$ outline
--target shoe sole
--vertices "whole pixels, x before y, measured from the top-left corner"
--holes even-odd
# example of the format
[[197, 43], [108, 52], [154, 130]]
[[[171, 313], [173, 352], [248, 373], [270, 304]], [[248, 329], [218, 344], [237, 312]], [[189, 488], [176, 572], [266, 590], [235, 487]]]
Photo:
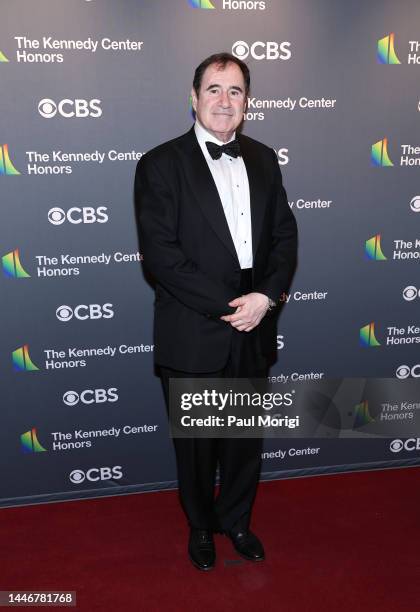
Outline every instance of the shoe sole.
[[209, 571], [213, 569], [214, 569], [214, 565], [208, 566], [209, 567], [204, 567], [195, 562], [191, 556], [189, 554], [189, 558], [194, 567], [195, 567], [201, 571]]
[[236, 553], [246, 560], [254, 562], [258, 562], [263, 561], [265, 560], [265, 556], [256, 558], [255, 557], [251, 557], [244, 554], [235, 549]]

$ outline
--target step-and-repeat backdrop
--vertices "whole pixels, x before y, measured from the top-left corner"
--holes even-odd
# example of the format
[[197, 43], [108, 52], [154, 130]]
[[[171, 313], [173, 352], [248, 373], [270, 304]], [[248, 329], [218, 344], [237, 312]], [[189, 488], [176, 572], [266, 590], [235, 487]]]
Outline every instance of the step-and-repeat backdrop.
[[[144, 277], [134, 217], [133, 182], [136, 163], [147, 150], [188, 130], [192, 123], [189, 96], [194, 68], [208, 55], [226, 49], [249, 64], [252, 81], [244, 132], [274, 148], [300, 232], [300, 264], [290, 293], [280, 297], [285, 303], [278, 330], [278, 362], [269, 375], [276, 381], [321, 380], [332, 377], [420, 378], [420, 301], [420, 7], [416, 0], [358, 0], [348, 3], [325, 0], [18, 0], [3, 3], [0, 25], [1, 134], [0, 139], [1, 346], [0, 357], [1, 402], [0, 421], [1, 505], [176, 487], [175, 464], [160, 384], [153, 368], [153, 291]], [[420, 463], [420, 438], [370, 439], [266, 440], [262, 478]], [[420, 403], [384, 406], [380, 419], [415, 418]]]

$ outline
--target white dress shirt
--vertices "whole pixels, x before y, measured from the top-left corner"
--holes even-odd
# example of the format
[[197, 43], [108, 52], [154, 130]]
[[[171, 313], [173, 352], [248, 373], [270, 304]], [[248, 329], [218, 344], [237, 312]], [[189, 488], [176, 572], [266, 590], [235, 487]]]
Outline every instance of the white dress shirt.
[[[214, 160], [209, 153], [205, 143], [209, 141], [221, 145], [225, 144], [202, 127], [200, 123], [196, 120], [194, 128], [198, 141], [216, 185], [236, 251], [241, 269], [253, 267], [251, 218], [249, 184], [245, 165], [242, 157], [233, 158], [223, 153], [219, 160]], [[235, 140], [235, 133], [231, 139]]]

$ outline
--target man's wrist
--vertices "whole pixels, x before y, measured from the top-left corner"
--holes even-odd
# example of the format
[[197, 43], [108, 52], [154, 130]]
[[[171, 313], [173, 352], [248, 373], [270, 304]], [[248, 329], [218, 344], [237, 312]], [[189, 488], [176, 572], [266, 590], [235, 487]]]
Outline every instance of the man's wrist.
[[261, 296], [262, 295], [266, 298], [267, 302], [266, 307], [266, 312], [268, 312], [272, 310], [276, 307], [276, 302], [270, 298], [267, 294], [263, 294], [262, 292]]

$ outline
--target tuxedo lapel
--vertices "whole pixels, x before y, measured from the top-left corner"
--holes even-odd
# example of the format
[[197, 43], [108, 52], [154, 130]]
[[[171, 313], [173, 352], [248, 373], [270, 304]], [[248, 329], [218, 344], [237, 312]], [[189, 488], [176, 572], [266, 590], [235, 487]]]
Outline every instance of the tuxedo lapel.
[[238, 263], [239, 264], [235, 248], [226, 219], [217, 188], [210, 170], [195, 135], [194, 127], [186, 134], [185, 151], [188, 157], [188, 165], [191, 169], [191, 173], [189, 176], [194, 192], [199, 194], [198, 201], [203, 213], [219, 238], [224, 244]]
[[266, 199], [263, 195], [267, 188], [264, 181], [264, 172], [259, 158], [256, 152], [256, 148], [252, 146], [249, 140], [241, 135], [238, 136], [240, 144], [241, 150], [247, 173], [250, 192], [251, 223], [252, 225], [252, 241], [253, 253], [254, 259], [256, 254], [261, 234], [262, 225], [264, 217], [266, 204]]

